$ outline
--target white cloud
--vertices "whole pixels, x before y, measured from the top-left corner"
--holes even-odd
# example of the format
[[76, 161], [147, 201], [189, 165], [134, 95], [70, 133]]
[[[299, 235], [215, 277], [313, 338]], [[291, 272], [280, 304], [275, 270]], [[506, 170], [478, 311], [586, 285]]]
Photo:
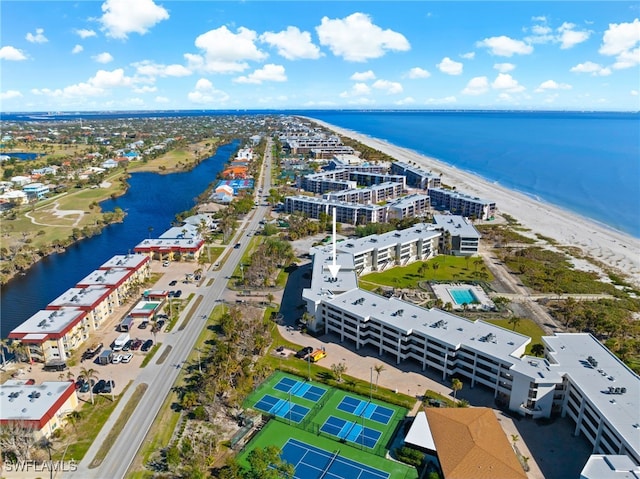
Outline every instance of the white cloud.
[[106, 0], [102, 5], [103, 16], [99, 20], [107, 36], [118, 39], [127, 39], [129, 33], [136, 33], [143, 35], [147, 33], [149, 29], [161, 21], [168, 19], [169, 15], [168, 11], [164, 8], [155, 4], [153, 0]]
[[372, 85], [373, 88], [384, 91], [387, 94], [398, 94], [402, 92], [403, 88], [401, 84], [397, 82], [394, 82], [386, 80], [376, 80]]
[[102, 97], [109, 93], [109, 90], [113, 88], [128, 87], [132, 86], [135, 82], [132, 78], [125, 75], [123, 69], [117, 69], [112, 71], [100, 70], [92, 77], [88, 81], [68, 86], [62, 89], [51, 90], [47, 88], [41, 89], [32, 89], [30, 92], [36, 95], [42, 95], [54, 97], [85, 99], [89, 97]]
[[507, 73], [514, 70], [517, 67], [513, 64], [504, 62], [506, 63], [497, 63], [493, 65], [493, 68], [497, 70], [502, 73]]
[[153, 100], [157, 103], [168, 103], [170, 102], [169, 98], [162, 96], [158, 96]]
[[608, 56], [616, 56], [616, 61], [612, 68], [619, 69], [630, 68], [640, 64], [640, 48], [637, 47], [640, 42], [640, 20], [636, 18], [632, 23], [609, 24], [609, 28], [605, 32], [603, 38], [603, 42], [599, 50], [600, 54]]
[[415, 104], [416, 100], [412, 97], [406, 97], [406, 98], [396, 101], [395, 104], [400, 106], [405, 105]]
[[91, 57], [93, 60], [97, 62], [102, 64], [106, 64], [112, 62], [114, 59], [112, 55], [107, 52], [103, 52], [99, 54]]
[[38, 28], [37, 27], [35, 35], [30, 32], [26, 34], [26, 40], [31, 43], [45, 43], [49, 40], [45, 37], [43, 28]]
[[194, 90], [188, 93], [187, 97], [192, 102], [198, 104], [214, 104], [225, 103], [230, 97], [223, 91], [217, 90], [209, 80], [201, 77], [196, 83]]
[[203, 55], [185, 54], [190, 69], [218, 73], [230, 73], [241, 72], [248, 68], [247, 61], [260, 61], [265, 59], [268, 55], [257, 48], [255, 44], [257, 37], [256, 32], [240, 26], [234, 34], [225, 25], [217, 29], [211, 30], [198, 36], [195, 41], [195, 45], [203, 51]]
[[587, 73], [593, 76], [607, 76], [611, 74], [611, 70], [591, 61], [587, 61], [587, 62], [579, 64], [571, 68], [570, 71], [576, 73]]
[[157, 64], [149, 60], [145, 60], [140, 62], [136, 62], [132, 64], [136, 69], [136, 74], [150, 77], [154, 79], [157, 77], [178, 77], [189, 76], [192, 72], [187, 68], [179, 64], [170, 64], [172, 65]]
[[23, 96], [21, 92], [16, 90], [9, 90], [5, 92], [0, 92], [0, 99], [3, 100], [10, 100], [8, 99], [18, 98]]
[[425, 104], [434, 105], [441, 105], [452, 104], [457, 102], [457, 98], [454, 96], [446, 96], [448, 97], [438, 98], [431, 98], [426, 100]]
[[516, 93], [524, 91], [525, 87], [519, 84], [511, 75], [500, 72], [492, 84], [492, 88], [505, 91], [511, 93]]
[[86, 29], [77, 29], [73, 31], [83, 39], [84, 39], [97, 36], [96, 32], [92, 30]]
[[483, 94], [489, 91], [489, 84], [488, 80], [486, 76], [480, 77], [475, 77], [471, 79], [463, 90], [461, 94], [475, 96]]
[[72, 54], [77, 54], [83, 51], [84, 49], [82, 45], [78, 44], [76, 44], [72, 50]]
[[638, 90], [631, 90], [630, 93], [631, 96], [638, 96], [639, 94]]
[[334, 55], [341, 57], [348, 61], [363, 62], [369, 59], [382, 57], [388, 51], [406, 51], [410, 50], [410, 44], [403, 35], [390, 29], [384, 30], [371, 22], [370, 16], [363, 13], [355, 13], [343, 19], [330, 19], [326, 16], [322, 18], [321, 23], [316, 29], [321, 45], [328, 46]]
[[589, 31], [578, 31], [574, 30], [575, 26], [574, 24], [565, 22], [562, 26], [558, 28], [559, 36], [559, 40], [561, 44], [561, 49], [568, 49], [589, 39], [590, 33]]
[[407, 75], [408, 78], [412, 79], [416, 79], [427, 78], [431, 76], [430, 72], [426, 70], [419, 67], [415, 67], [410, 69]]
[[376, 77], [373, 71], [371, 70], [367, 70], [369, 71], [361, 72], [357, 72], [353, 74], [350, 78], [350, 80], [357, 81], [365, 81], [374, 80]]
[[533, 53], [533, 47], [520, 40], [515, 40], [506, 36], [499, 36], [485, 39], [476, 43], [477, 47], [485, 47], [489, 49], [491, 54], [499, 56], [511, 57], [515, 54], [526, 55]]
[[475, 52], [467, 52], [469, 53], [464, 53], [460, 55], [462, 58], [467, 59], [474, 59], [475, 57]]
[[358, 96], [369, 95], [371, 92], [371, 88], [365, 83], [357, 83], [352, 86], [350, 91], [341, 92], [340, 97], [345, 98], [353, 97]]
[[541, 83], [535, 90], [536, 94], [550, 90], [568, 90], [573, 89], [571, 85], [563, 83], [558, 83], [553, 80], [548, 80]]
[[261, 41], [277, 48], [278, 54], [289, 60], [308, 59], [316, 59], [323, 55], [320, 50], [311, 40], [311, 36], [309, 32], [302, 32], [296, 27], [289, 26], [287, 29], [277, 33], [271, 32], [266, 32], [259, 37]]
[[5, 46], [0, 48], [0, 60], [19, 61], [26, 60], [27, 58], [25, 54], [20, 50], [12, 46]]
[[145, 85], [144, 86], [136, 88], [134, 88], [134, 92], [139, 93], [152, 93], [157, 91], [157, 87], [153, 86]]
[[441, 72], [451, 75], [458, 75], [462, 74], [463, 70], [463, 64], [452, 60], [448, 57], [444, 57], [440, 63], [436, 65]]
[[246, 76], [242, 76], [235, 79], [232, 81], [239, 83], [243, 83], [260, 84], [267, 81], [276, 82], [282, 82], [287, 81], [285, 70], [282, 65], [269, 64], [265, 64], [263, 68], [257, 70]]

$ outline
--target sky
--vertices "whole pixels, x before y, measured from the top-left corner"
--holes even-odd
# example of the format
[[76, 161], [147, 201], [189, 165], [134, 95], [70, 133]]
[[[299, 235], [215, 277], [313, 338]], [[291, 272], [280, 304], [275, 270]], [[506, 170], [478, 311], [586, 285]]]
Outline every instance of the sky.
[[0, 112], [42, 112], [123, 110], [350, 109], [500, 109], [640, 111], [640, 3], [621, 1], [432, 1], [230, 1], [88, 0], [66, 1], [3, 0], [0, 4]]

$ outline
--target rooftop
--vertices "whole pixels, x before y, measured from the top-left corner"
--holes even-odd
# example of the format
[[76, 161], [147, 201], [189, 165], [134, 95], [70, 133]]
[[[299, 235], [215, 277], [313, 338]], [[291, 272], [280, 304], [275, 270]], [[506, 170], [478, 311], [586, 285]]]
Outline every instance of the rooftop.
[[63, 335], [87, 314], [85, 311], [76, 308], [68, 307], [55, 310], [40, 310], [11, 331], [10, 337], [21, 339], [25, 335], [43, 335], [23, 339], [43, 339], [49, 336], [59, 337]]
[[[60, 398], [67, 393], [70, 388], [75, 391], [74, 383], [69, 381], [44, 382], [38, 385], [27, 385], [22, 381], [9, 380], [0, 386], [0, 420], [5, 421], [10, 420], [33, 421], [40, 421], [55, 405]], [[68, 411], [61, 411], [62, 414]]]

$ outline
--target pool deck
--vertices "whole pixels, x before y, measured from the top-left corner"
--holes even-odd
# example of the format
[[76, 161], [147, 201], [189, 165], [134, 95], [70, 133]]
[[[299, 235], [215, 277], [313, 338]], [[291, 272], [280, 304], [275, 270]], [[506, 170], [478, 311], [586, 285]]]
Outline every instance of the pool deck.
[[479, 303], [478, 304], [474, 303], [468, 305], [469, 308], [475, 309], [492, 310], [495, 306], [493, 302], [480, 286], [457, 283], [450, 283], [448, 284], [432, 284], [431, 286], [433, 291], [437, 298], [441, 300], [443, 304], [451, 303], [454, 310], [462, 310], [463, 308], [462, 304], [457, 303], [450, 291], [471, 291]]

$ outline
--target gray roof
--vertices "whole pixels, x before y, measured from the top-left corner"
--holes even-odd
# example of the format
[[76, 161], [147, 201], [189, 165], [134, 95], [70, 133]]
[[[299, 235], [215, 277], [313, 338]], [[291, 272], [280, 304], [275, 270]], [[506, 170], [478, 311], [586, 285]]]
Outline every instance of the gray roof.
[[442, 228], [450, 232], [454, 236], [479, 238], [482, 236], [479, 232], [465, 217], [458, 215], [445, 215], [435, 214], [432, 219], [437, 227]]
[[[640, 448], [640, 377], [623, 363], [592, 335], [585, 333], [576, 334], [556, 333], [556, 335], [542, 338], [549, 349], [549, 356], [559, 364], [551, 366], [561, 373], [570, 376], [572, 381], [607, 420], [629, 444], [635, 447], [636, 453]], [[625, 394], [609, 394], [609, 387], [627, 388]], [[594, 364], [589, 363], [589, 357], [595, 360]]]
[[432, 238], [440, 235], [441, 233], [435, 230], [434, 226], [425, 223], [421, 223], [403, 230], [396, 230], [379, 235], [372, 235], [362, 238], [352, 239], [339, 243], [338, 247], [341, 252], [352, 254], [358, 254], [376, 248], [381, 249], [401, 243], [406, 243], [416, 241], [421, 238]]
[[140, 267], [149, 258], [145, 255], [135, 253], [137, 254], [116, 255], [101, 265], [99, 269], [108, 269], [116, 267], [131, 269], [136, 269]]

